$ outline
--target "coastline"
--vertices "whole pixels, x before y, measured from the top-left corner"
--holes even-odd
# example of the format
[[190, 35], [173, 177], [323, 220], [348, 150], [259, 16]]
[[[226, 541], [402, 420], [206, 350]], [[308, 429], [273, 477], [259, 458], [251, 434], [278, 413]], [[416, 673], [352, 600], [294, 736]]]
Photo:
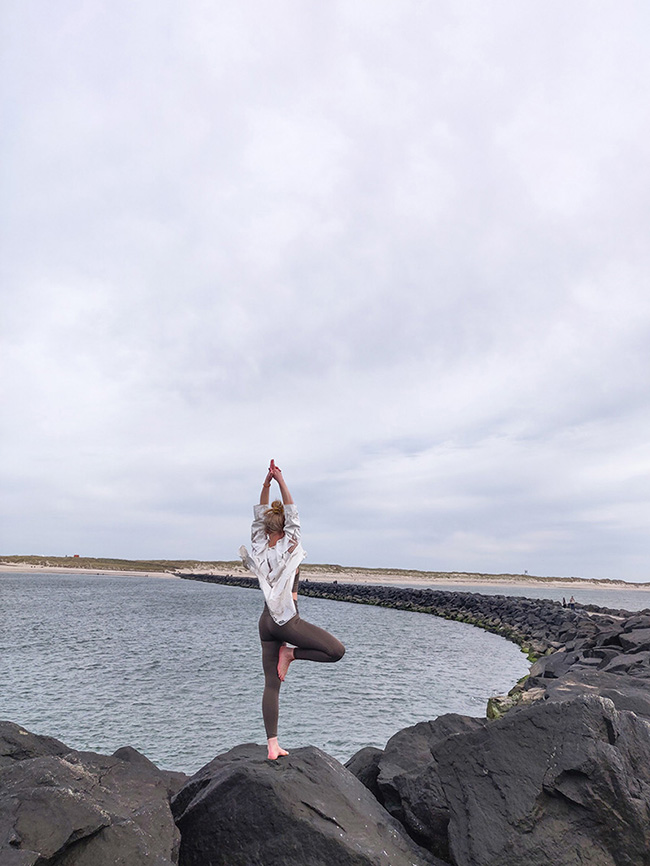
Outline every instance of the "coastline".
[[[301, 580], [393, 586], [435, 587], [440, 588], [447, 586], [492, 587], [544, 587], [567, 590], [582, 589], [650, 591], [650, 583], [635, 583], [611, 579], [543, 577], [531, 575], [501, 574], [496, 575], [460, 572], [424, 572], [412, 570], [362, 568], [304, 564], [301, 568]], [[149, 577], [169, 579], [179, 579], [179, 571], [189, 574], [242, 577], [251, 576], [239, 562], [200, 563], [195, 561], [194, 567], [175, 570], [88, 568], [71, 565], [48, 565], [0, 560], [0, 575], [10, 572], [24, 574], [64, 574], [77, 573], [102, 576]]]
[[93, 576], [113, 576], [163, 578], [179, 579], [177, 574], [170, 572], [140, 571], [134, 570], [80, 568], [74, 567], [32, 565], [28, 564], [9, 564], [0, 562], [0, 576], [4, 573], [35, 574], [65, 574], [78, 573]]
[[406, 576], [394, 572], [379, 576], [370, 571], [365, 573], [327, 572], [310, 574], [307, 569], [303, 569], [302, 579], [316, 580], [324, 582], [337, 582], [395, 586], [433, 587], [442, 588], [451, 586], [488, 587], [500, 586], [505, 587], [544, 587], [570, 590], [583, 588], [615, 590], [643, 590], [650, 591], [650, 584], [637, 584], [615, 581], [605, 581], [585, 579], [572, 579], [552, 578], [536, 579], [524, 575], [496, 576], [484, 575], [476, 576], [460, 573], [448, 577]]
[[[426, 572], [411, 570], [362, 568], [303, 564], [300, 569], [302, 581], [308, 580], [329, 583], [337, 582], [341, 583], [442, 588], [451, 586], [486, 587], [544, 587], [569, 590], [573, 589], [628, 590], [650, 591], [650, 583], [634, 583], [610, 579], [543, 577], [531, 575], [502, 574], [498, 575], [462, 572]], [[250, 577], [250, 573], [240, 564], [223, 563], [224, 568], [207, 568], [183, 569], [184, 574], [202, 574], [215, 576]]]
[[[448, 592], [386, 584], [387, 573], [356, 572], [355, 586], [342, 581], [342, 570], [330, 571], [330, 582], [314, 579], [315, 570], [305, 574], [304, 593], [313, 597], [426, 613], [485, 629], [519, 645], [535, 665], [507, 694], [491, 695], [485, 717], [455, 713], [411, 718], [390, 733], [383, 748], [364, 744], [343, 764], [309, 744], [295, 748], [285, 761], [268, 762], [266, 747], [247, 742], [212, 756], [216, 737], [209, 731], [210, 758], [191, 778], [180, 772], [161, 770], [133, 746], [78, 752], [44, 733], [34, 734], [19, 724], [3, 722], [0, 753], [11, 759], [2, 771], [7, 793], [0, 808], [9, 830], [0, 853], [49, 863], [59, 859], [92, 864], [109, 850], [115, 862], [141, 862], [143, 854], [173, 866], [181, 839], [185, 857], [203, 863], [208, 843], [217, 845], [215, 862], [229, 863], [245, 850], [248, 862], [257, 862], [261, 840], [271, 839], [264, 863], [286, 862], [284, 850], [276, 861], [277, 837], [264, 829], [280, 825], [292, 834], [311, 820], [309, 840], [297, 844], [300, 864], [326, 827], [326, 863], [333, 859], [331, 838], [353, 841], [351, 857], [368, 850], [369, 838], [379, 840], [370, 864], [387, 860], [386, 826], [392, 839], [423, 839], [427, 847], [388, 855], [394, 866], [476, 862], [474, 850], [488, 850], [495, 826], [500, 838], [497, 859], [515, 850], [518, 862], [528, 863], [541, 850], [558, 866], [576, 862], [566, 840], [577, 838], [575, 852], [596, 862], [614, 862], [619, 854], [634, 864], [647, 848], [647, 798], [639, 800], [650, 750], [647, 734], [650, 701], [637, 672], [648, 668], [650, 612], [570, 610], [553, 600], [458, 592], [458, 583]], [[204, 639], [206, 621], [198, 620], [198, 639], [189, 641], [186, 628], [176, 628], [177, 648], [197, 674], [201, 698], [205, 690], [203, 669], [185, 649]], [[99, 631], [92, 622], [87, 633], [112, 661], [116, 649], [105, 640], [112, 631], [104, 606], [94, 609], [107, 629]], [[143, 629], [162, 661], [158, 671], [166, 677], [171, 646], [160, 638], [161, 630], [145, 623]], [[411, 685], [421, 690], [424, 664], [438, 680], [441, 672], [428, 646]], [[27, 611], [22, 590], [38, 567], [26, 568], [15, 599]], [[493, 671], [495, 654], [478, 651], [479, 670]], [[139, 624], [143, 583], [128, 597]], [[102, 730], [112, 722], [105, 715], [105, 689], [100, 689], [98, 708]], [[233, 819], [222, 804], [235, 798], [244, 804]], [[240, 584], [243, 579], [193, 576], [194, 580]], [[462, 668], [448, 680], [459, 693], [466, 675]], [[157, 731], [150, 704], [144, 701], [146, 728]], [[367, 674], [368, 657], [358, 652], [357, 676]], [[169, 622], [178, 622], [178, 607], [162, 604]], [[34, 691], [24, 687], [22, 665], [14, 665], [27, 702]], [[114, 666], [121, 681], [125, 665], [106, 665], [97, 660], [100, 672]], [[157, 856], [164, 830], [171, 853]], [[31, 584], [47, 609], [49, 601], [37, 581]], [[299, 807], [294, 811], [276, 808], [282, 797]], [[372, 693], [364, 677], [353, 696]], [[114, 621], [129, 627], [124, 610], [118, 609]], [[326, 714], [319, 705], [315, 721], [319, 732]], [[169, 712], [163, 707], [158, 730], [169, 724]], [[349, 707], [342, 706], [344, 730], [350, 727]], [[187, 731], [186, 715], [173, 706], [182, 728]], [[75, 662], [64, 666], [73, 678], [80, 677]], [[40, 664], [30, 666], [39, 683], [44, 674]], [[385, 659], [378, 655], [380, 673], [387, 683]], [[87, 814], [104, 816], [99, 831]], [[88, 705], [83, 699], [80, 717], [88, 723]], [[386, 630], [371, 628], [385, 646]], [[135, 686], [147, 688], [152, 682], [138, 676]], [[504, 796], [492, 797], [495, 777]], [[91, 591], [77, 599], [84, 611]], [[228, 694], [232, 667], [224, 665]], [[29, 813], [31, 837], [20, 817]], [[76, 634], [79, 620], [73, 614], [68, 621]], [[113, 602], [116, 583], [103, 594]], [[214, 659], [221, 659], [222, 642], [217, 642]], [[257, 589], [256, 578], [246, 577], [249, 588]], [[335, 708], [340, 706], [340, 689], [335, 689]], [[470, 837], [475, 848], [460, 850]], [[365, 577], [375, 577], [374, 585], [360, 583]], [[188, 727], [190, 739], [196, 736], [196, 725]], [[22, 654], [24, 629], [18, 626]], [[210, 605], [217, 618], [223, 607]], [[420, 638], [420, 620], [412, 626]], [[369, 728], [358, 726], [364, 740]], [[467, 661], [467, 641], [460, 650]], [[177, 700], [175, 688], [164, 689]], [[134, 709], [144, 702], [129, 700]]]

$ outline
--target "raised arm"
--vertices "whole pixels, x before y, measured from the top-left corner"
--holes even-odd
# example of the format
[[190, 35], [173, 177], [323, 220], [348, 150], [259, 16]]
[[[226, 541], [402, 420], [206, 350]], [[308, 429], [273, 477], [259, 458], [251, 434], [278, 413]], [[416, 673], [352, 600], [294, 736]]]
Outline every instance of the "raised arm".
[[262, 487], [260, 495], [260, 505], [269, 505], [269, 494], [271, 482], [273, 475], [270, 468]]

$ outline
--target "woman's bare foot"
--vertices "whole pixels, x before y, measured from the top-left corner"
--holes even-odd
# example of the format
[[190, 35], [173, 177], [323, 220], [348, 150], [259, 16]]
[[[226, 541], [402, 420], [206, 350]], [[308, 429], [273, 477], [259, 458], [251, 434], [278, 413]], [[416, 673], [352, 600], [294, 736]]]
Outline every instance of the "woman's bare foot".
[[294, 648], [290, 648], [285, 645], [282, 645], [279, 650], [279, 656], [277, 668], [278, 677], [282, 681], [284, 681], [290, 664], [294, 659]]
[[278, 743], [278, 738], [274, 737], [267, 740], [268, 746], [268, 760], [276, 760], [280, 756], [285, 756], [289, 754], [288, 752], [280, 747]]

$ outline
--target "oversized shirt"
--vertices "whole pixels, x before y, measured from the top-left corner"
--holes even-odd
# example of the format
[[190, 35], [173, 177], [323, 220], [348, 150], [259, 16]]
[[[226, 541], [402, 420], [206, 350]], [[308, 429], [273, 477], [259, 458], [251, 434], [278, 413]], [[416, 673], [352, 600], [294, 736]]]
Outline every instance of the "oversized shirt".
[[[245, 567], [257, 577], [273, 620], [279, 625], [285, 625], [297, 612], [292, 596], [293, 579], [300, 564], [306, 555], [300, 542], [300, 522], [297, 507], [293, 504], [284, 504], [285, 517], [284, 534], [273, 547], [269, 546], [267, 533], [264, 528], [264, 517], [269, 505], [255, 505], [251, 534], [252, 554], [243, 545], [239, 552]], [[288, 550], [297, 541], [294, 551]]]

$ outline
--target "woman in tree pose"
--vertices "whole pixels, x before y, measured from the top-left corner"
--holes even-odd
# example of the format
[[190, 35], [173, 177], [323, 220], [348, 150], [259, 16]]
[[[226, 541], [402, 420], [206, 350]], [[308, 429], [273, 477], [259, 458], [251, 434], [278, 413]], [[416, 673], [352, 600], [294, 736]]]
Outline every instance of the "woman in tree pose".
[[[251, 530], [252, 554], [244, 547], [240, 548], [240, 554], [247, 569], [256, 575], [265, 596], [265, 605], [259, 621], [259, 631], [262, 648], [262, 660], [265, 679], [262, 707], [268, 745], [268, 758], [272, 760], [289, 753], [278, 744], [277, 730], [279, 709], [279, 690], [293, 660], [307, 660], [319, 662], [335, 662], [341, 659], [345, 652], [344, 644], [324, 630], [301, 619], [296, 604], [300, 564], [306, 555], [301, 545], [300, 524], [298, 513], [281, 471], [272, 461], [262, 488], [259, 504], [254, 506], [254, 517]], [[269, 508], [269, 491], [273, 479], [279, 484], [282, 501], [275, 500]]]

